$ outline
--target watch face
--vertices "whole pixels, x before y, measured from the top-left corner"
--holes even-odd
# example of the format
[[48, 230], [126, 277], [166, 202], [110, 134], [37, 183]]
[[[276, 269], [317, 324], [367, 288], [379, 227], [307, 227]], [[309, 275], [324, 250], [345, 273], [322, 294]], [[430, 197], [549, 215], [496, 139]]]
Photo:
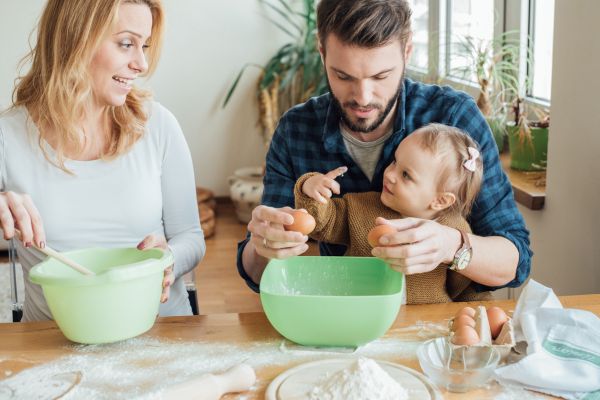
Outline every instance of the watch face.
[[465, 249], [465, 251], [464, 251], [460, 254], [456, 263], [456, 269], [461, 270], [465, 269], [468, 265], [470, 261], [472, 256], [472, 251], [471, 253], [470, 249]]

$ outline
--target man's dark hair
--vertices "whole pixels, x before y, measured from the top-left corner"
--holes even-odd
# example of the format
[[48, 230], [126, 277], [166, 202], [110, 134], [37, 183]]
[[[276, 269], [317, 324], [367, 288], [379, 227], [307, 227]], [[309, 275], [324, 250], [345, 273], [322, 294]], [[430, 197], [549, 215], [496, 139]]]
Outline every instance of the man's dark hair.
[[394, 40], [400, 39], [402, 48], [404, 49], [411, 32], [411, 10], [406, 0], [320, 0], [317, 9], [317, 21], [318, 35], [321, 46], [325, 47], [325, 41], [332, 32], [338, 39], [346, 44], [367, 48], [373, 48], [382, 46]]

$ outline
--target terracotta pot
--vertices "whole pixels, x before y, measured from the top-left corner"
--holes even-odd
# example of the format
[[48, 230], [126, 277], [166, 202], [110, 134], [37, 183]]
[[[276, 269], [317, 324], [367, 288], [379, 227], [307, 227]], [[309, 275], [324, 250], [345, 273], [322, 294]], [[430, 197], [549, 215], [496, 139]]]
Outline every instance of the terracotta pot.
[[228, 182], [230, 186], [230, 196], [235, 207], [236, 213], [239, 220], [244, 223], [248, 223], [251, 219], [253, 209], [260, 204], [263, 191], [263, 167], [244, 167], [236, 170], [233, 175], [228, 178]]

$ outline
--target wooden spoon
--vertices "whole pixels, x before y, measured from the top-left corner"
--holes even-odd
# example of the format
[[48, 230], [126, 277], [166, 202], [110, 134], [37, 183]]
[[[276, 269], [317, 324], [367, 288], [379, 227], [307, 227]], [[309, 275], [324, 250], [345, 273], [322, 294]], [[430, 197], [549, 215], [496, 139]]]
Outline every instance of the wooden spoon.
[[[41, 248], [34, 244], [33, 243], [33, 247], [46, 255], [55, 259], [72, 268], [82, 274], [87, 275], [96, 275], [93, 271], [89, 270], [73, 260], [72, 260], [60, 253], [46, 245], [45, 247]], [[16, 234], [22, 241], [22, 236], [21, 232], [17, 229], [15, 229]]]

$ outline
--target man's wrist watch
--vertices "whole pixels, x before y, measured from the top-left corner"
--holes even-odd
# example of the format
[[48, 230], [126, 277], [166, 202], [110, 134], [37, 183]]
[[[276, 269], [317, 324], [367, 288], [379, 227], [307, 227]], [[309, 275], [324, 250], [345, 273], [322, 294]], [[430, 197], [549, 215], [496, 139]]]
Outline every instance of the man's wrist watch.
[[458, 229], [461, 235], [462, 239], [462, 244], [458, 251], [455, 253], [454, 258], [449, 268], [454, 271], [461, 271], [465, 269], [469, 264], [471, 260], [472, 256], [472, 249], [469, 238], [466, 232]]

